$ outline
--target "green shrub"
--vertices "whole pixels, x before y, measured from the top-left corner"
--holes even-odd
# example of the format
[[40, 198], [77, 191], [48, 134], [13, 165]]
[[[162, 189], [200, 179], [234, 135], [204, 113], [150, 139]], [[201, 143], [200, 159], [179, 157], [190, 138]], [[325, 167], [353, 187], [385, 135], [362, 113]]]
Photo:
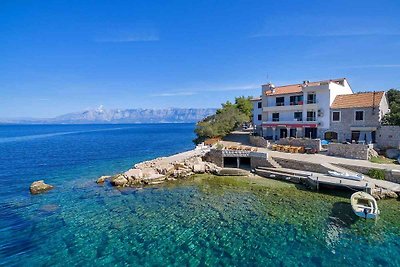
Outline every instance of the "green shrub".
[[385, 178], [385, 170], [381, 169], [370, 169], [367, 174], [369, 176], [372, 178], [382, 180], [386, 179]]

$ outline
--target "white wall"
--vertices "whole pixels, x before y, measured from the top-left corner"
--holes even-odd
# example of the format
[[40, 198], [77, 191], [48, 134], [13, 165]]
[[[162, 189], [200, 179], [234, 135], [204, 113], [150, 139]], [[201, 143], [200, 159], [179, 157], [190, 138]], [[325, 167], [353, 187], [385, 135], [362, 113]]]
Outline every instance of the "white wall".
[[253, 124], [258, 126], [262, 124], [262, 120], [258, 120], [258, 115], [262, 114], [262, 107], [260, 108], [258, 108], [258, 103], [262, 102], [260, 101], [262, 100], [258, 101], [253, 100], [252, 102], [253, 104]]

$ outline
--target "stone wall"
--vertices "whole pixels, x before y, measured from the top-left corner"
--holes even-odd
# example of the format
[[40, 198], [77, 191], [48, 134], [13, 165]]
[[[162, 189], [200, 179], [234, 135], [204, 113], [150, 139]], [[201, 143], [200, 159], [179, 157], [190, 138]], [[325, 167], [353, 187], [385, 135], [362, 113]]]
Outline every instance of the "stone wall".
[[211, 162], [215, 164], [219, 167], [223, 167], [224, 163], [222, 152], [222, 150], [212, 149], [205, 155], [205, 160], [209, 162]]
[[271, 167], [271, 165], [268, 161], [268, 154], [266, 153], [256, 153], [252, 152], [250, 159], [251, 164], [251, 168], [253, 169], [259, 167]]
[[355, 159], [368, 160], [369, 158], [369, 149], [370, 149], [368, 145], [358, 144], [346, 144], [334, 143], [330, 143], [328, 146], [328, 150], [327, 154], [330, 156], [335, 156], [339, 157]]
[[[352, 138], [351, 133], [351, 127], [380, 127], [380, 120], [379, 109], [374, 110], [371, 108], [348, 108], [344, 109], [331, 109], [331, 119], [333, 111], [338, 111], [341, 113], [340, 117], [340, 121], [333, 121], [331, 120], [329, 132], [330, 131], [336, 132], [338, 135], [338, 142], [349, 141], [350, 143]], [[355, 121], [355, 111], [364, 111], [364, 121]]]
[[319, 139], [298, 138], [297, 138], [280, 138], [276, 143], [280, 145], [286, 145], [302, 147], [315, 149], [318, 153], [321, 149], [321, 140]]
[[377, 131], [376, 141], [377, 145], [380, 149], [395, 148], [400, 148], [400, 126], [381, 126]]
[[299, 170], [305, 171], [314, 172], [325, 174], [326, 174], [331, 170], [319, 164], [304, 161], [300, 161], [291, 159], [285, 159], [281, 158], [273, 157], [273, 161], [274, 160], [280, 165], [284, 168], [294, 169]]
[[[373, 169], [378, 169], [385, 170], [385, 180], [400, 184], [400, 171], [394, 170], [389, 170], [384, 168], [380, 168], [378, 167]], [[332, 164], [358, 173], [361, 173], [367, 175], [369, 170], [372, 168], [365, 167], [363, 166], [343, 164]]]
[[249, 137], [249, 141], [252, 146], [260, 147], [264, 147], [265, 148], [269, 147], [270, 143], [269, 141], [264, 138], [260, 136], [256, 136], [250, 135]]

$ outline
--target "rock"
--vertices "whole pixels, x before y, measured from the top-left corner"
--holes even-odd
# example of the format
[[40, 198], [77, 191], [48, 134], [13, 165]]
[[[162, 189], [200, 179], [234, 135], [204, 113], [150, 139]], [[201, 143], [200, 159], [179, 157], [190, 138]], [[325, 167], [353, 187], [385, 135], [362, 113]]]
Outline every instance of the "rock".
[[398, 155], [399, 157], [400, 151], [399, 149], [387, 149], [385, 153], [388, 158], [393, 159], [397, 159]]
[[143, 177], [143, 171], [140, 169], [132, 169], [128, 170], [128, 171], [124, 173], [127, 177], [134, 179], [142, 179]]
[[175, 168], [174, 169], [174, 165], [167, 163], [162, 163], [156, 166], [156, 168], [157, 172], [160, 174], [166, 175], [173, 172]]
[[174, 162], [174, 167], [176, 170], [181, 169], [187, 168], [185, 167], [187, 166], [183, 163], [179, 162], [175, 163]]
[[155, 169], [151, 168], [145, 168], [140, 170], [142, 170], [142, 172], [143, 178], [150, 177], [156, 174], [158, 174], [158, 173]]
[[376, 199], [378, 200], [382, 199], [391, 198], [396, 198], [398, 197], [397, 193], [394, 192], [389, 190], [381, 189], [383, 190], [377, 189], [372, 192], [372, 196]]
[[102, 184], [108, 179], [112, 177], [110, 176], [102, 176], [98, 178], [96, 182], [98, 184]]
[[128, 182], [128, 180], [123, 174], [119, 174], [111, 178], [111, 184], [115, 186], [125, 186]]
[[205, 173], [206, 171], [206, 165], [202, 162], [203, 163], [194, 164], [193, 167], [193, 172], [196, 173]]
[[38, 180], [40, 181], [36, 181], [31, 184], [30, 189], [31, 194], [37, 194], [45, 192], [54, 188], [54, 186], [44, 183], [44, 180]]

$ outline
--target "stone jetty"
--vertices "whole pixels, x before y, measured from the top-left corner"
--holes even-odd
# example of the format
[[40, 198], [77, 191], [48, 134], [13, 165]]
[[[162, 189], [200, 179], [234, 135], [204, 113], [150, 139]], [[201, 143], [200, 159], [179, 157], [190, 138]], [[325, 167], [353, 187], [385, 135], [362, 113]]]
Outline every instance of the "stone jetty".
[[218, 174], [221, 168], [214, 164], [203, 160], [204, 155], [209, 151], [206, 149], [202, 150], [193, 150], [181, 153], [168, 157], [162, 157], [136, 164], [134, 167], [123, 173], [118, 174], [111, 177], [100, 177], [97, 183], [103, 183], [107, 178], [113, 186], [124, 187], [135, 187], [143, 185], [148, 185], [159, 184], [168, 181], [185, 178], [197, 173], [207, 173]]

